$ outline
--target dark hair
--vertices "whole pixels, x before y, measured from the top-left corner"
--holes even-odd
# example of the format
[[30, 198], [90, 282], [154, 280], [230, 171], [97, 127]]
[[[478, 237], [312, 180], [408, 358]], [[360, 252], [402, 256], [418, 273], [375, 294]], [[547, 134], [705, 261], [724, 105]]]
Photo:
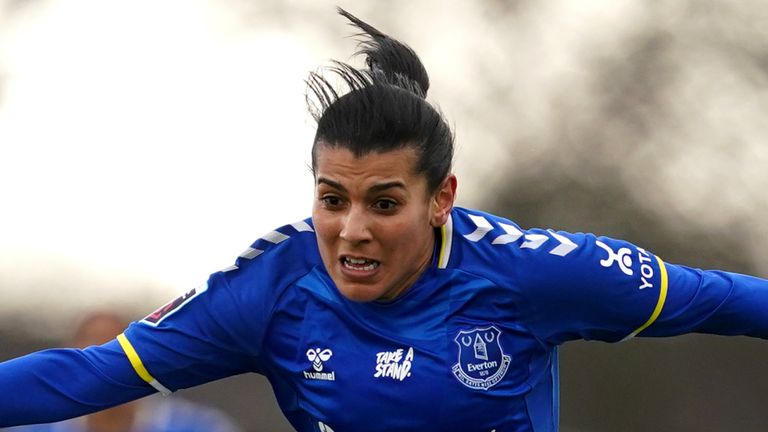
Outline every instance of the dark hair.
[[364, 55], [368, 69], [357, 69], [345, 63], [336, 61], [328, 70], [340, 78], [347, 89], [346, 93], [338, 92], [327, 78], [316, 72], [311, 73], [308, 79], [307, 105], [318, 125], [312, 148], [312, 167], [315, 168], [317, 148], [319, 144], [349, 149], [358, 158], [372, 152], [385, 152], [408, 147], [414, 148], [418, 153], [417, 173], [425, 173], [430, 193], [434, 191], [450, 172], [453, 155], [453, 134], [440, 112], [428, 103], [425, 98], [429, 87], [429, 80], [426, 70], [413, 50], [404, 44], [386, 35], [342, 9], [337, 11], [362, 31], [358, 54]]

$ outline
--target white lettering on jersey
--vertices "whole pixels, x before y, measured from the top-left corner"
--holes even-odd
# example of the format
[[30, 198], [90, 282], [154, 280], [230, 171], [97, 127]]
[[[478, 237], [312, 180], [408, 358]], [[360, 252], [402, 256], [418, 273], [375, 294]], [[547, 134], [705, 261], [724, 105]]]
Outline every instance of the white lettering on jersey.
[[650, 281], [654, 274], [653, 267], [649, 264], [652, 260], [649, 253], [645, 250], [641, 248], [637, 248], [638, 252], [638, 259], [641, 264], [640, 270], [642, 283], [639, 287], [640, 290], [647, 288], [651, 288], [654, 286]]
[[458, 362], [452, 366], [452, 371], [455, 377], [464, 385], [472, 389], [486, 391], [500, 382], [504, 376], [511, 362], [511, 356], [504, 353], [500, 341], [501, 332], [495, 325], [483, 328], [476, 327], [470, 330], [460, 330], [454, 339], [459, 349], [458, 356]]
[[620, 248], [618, 252], [614, 252], [608, 245], [598, 240], [596, 244], [608, 253], [608, 257], [600, 261], [601, 266], [608, 268], [617, 263], [620, 270], [625, 274], [629, 276], [633, 275], [633, 271], [631, 268], [633, 264], [632, 261], [631, 252], [629, 248]]
[[394, 351], [384, 351], [376, 354], [376, 366], [374, 376], [376, 378], [388, 377], [397, 380], [402, 381], [411, 376], [411, 370], [414, 357], [414, 351], [412, 347], [409, 347], [407, 352], [404, 356], [404, 349], [401, 348]]

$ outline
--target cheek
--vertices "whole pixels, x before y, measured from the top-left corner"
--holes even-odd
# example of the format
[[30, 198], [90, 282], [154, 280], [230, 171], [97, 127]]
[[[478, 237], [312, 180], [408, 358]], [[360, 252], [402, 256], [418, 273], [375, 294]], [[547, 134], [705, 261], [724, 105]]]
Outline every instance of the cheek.
[[321, 250], [331, 247], [334, 241], [338, 236], [338, 231], [332, 218], [323, 215], [322, 212], [313, 212], [313, 224], [319, 247]]
[[427, 241], [432, 234], [432, 230], [430, 226], [412, 218], [408, 218], [398, 222], [388, 227], [388, 231], [385, 238], [388, 238], [392, 249], [398, 250], [404, 256], [419, 253], [423, 249], [419, 246], [423, 243]]

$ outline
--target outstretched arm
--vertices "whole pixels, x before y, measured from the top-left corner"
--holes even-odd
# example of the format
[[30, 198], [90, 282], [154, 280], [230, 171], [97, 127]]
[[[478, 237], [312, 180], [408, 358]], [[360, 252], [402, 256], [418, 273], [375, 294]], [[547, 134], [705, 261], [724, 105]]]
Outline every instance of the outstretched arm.
[[574, 246], [570, 252], [562, 256], [541, 249], [530, 252], [530, 266], [521, 279], [527, 296], [524, 305], [530, 323], [541, 339], [556, 344], [579, 338], [614, 342], [636, 336], [670, 336], [695, 332], [768, 338], [768, 280], [730, 272], [694, 269], [667, 263], [649, 252], [628, 242], [585, 234], [557, 233], [538, 231], [542, 238], [557, 235]]
[[24, 424], [51, 422], [83, 415], [133, 400], [158, 391], [165, 393], [198, 385], [232, 375], [263, 370], [261, 354], [262, 342], [276, 301], [290, 283], [311, 269], [306, 263], [306, 245], [314, 244], [313, 230], [306, 223], [282, 227], [274, 233], [292, 241], [257, 240], [237, 261], [235, 266], [213, 274], [206, 283], [185, 293], [143, 319], [131, 324], [116, 340], [82, 350], [62, 349], [43, 351], [0, 364], [0, 427]]
[[113, 340], [105, 345], [89, 347], [83, 350], [75, 349], [54, 349], [42, 351], [5, 362], [0, 364], [0, 427], [52, 422], [83, 415], [104, 409], [146, 396], [156, 391], [137, 375], [129, 360], [117, 341]]

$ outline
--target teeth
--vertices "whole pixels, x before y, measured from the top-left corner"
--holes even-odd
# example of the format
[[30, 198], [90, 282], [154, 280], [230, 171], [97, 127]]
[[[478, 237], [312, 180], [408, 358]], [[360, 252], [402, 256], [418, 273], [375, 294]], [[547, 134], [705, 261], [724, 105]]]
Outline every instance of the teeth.
[[343, 261], [344, 266], [350, 269], [361, 271], [369, 271], [374, 269], [379, 266], [379, 262], [371, 260], [345, 257]]

